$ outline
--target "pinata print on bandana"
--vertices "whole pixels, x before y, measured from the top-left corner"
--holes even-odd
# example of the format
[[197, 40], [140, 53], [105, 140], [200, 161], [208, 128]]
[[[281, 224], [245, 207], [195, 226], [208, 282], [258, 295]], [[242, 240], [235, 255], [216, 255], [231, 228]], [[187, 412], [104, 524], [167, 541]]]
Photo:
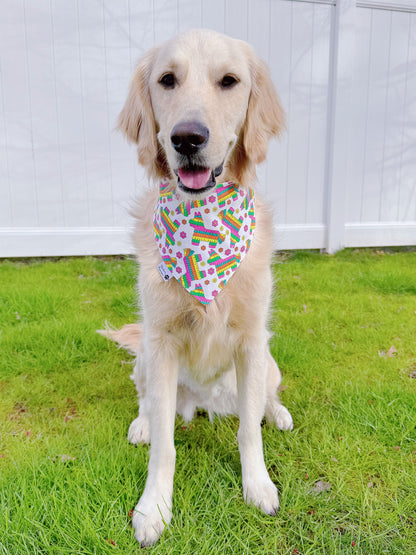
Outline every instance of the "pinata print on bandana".
[[183, 285], [188, 292], [204, 305], [208, 304], [218, 295], [244, 258], [250, 247], [255, 226], [254, 195], [252, 189], [244, 190], [232, 182], [227, 182], [216, 185], [209, 196], [201, 200], [183, 201], [178, 194], [169, 190], [169, 184], [161, 182], [160, 187], [160, 196], [156, 206], [153, 222], [155, 237], [163, 262], [158, 268], [162, 277], [166, 281], [173, 277]]

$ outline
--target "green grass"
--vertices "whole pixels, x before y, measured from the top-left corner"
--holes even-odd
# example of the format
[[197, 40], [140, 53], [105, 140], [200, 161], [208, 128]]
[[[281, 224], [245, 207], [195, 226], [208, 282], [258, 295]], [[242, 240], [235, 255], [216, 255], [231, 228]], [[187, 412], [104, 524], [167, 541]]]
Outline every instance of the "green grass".
[[[266, 465], [280, 492], [281, 508], [278, 517], [268, 517], [243, 503], [237, 440], [238, 421], [234, 417], [215, 421], [213, 425], [201, 414], [186, 428], [178, 418], [175, 439], [177, 454], [172, 523], [156, 546], [145, 550], [149, 553], [201, 554], [350, 554], [414, 554], [416, 546], [416, 378], [416, 312], [416, 251], [345, 251], [332, 256], [301, 252], [279, 256], [274, 266], [277, 287], [271, 323], [274, 334], [270, 344], [284, 375], [282, 399], [294, 417], [295, 430], [287, 434], [265, 425], [263, 431]], [[94, 332], [108, 321], [116, 327], [135, 320], [135, 264], [129, 260], [84, 258], [53, 261], [0, 262], [0, 553], [8, 555], [138, 553], [128, 516], [144, 487], [149, 448], [131, 446], [126, 439], [127, 429], [137, 410], [134, 386], [129, 379], [133, 359]], [[331, 485], [324, 492], [315, 492], [320, 481]]]

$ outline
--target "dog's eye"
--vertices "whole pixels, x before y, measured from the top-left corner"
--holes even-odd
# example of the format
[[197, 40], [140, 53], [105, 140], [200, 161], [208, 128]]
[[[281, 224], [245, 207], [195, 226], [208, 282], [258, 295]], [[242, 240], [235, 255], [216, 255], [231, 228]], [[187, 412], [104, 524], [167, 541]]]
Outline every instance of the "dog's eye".
[[164, 87], [167, 89], [171, 89], [175, 87], [176, 82], [175, 75], [172, 73], [166, 73], [159, 79], [159, 83]]
[[228, 74], [224, 76], [220, 82], [220, 84], [221, 88], [225, 89], [230, 88], [237, 84], [238, 82], [237, 78], [232, 75], [228, 75]]

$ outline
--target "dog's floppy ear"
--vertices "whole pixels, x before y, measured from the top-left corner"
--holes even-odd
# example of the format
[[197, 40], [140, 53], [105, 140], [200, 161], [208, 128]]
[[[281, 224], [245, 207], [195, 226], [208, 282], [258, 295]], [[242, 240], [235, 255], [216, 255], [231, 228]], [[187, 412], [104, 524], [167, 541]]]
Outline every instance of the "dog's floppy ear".
[[128, 95], [123, 108], [118, 119], [118, 128], [126, 136], [128, 140], [137, 144], [138, 156], [139, 163], [145, 167], [150, 175], [156, 177], [162, 177], [166, 175], [166, 163], [164, 155], [158, 146], [156, 125], [150, 97], [149, 80], [152, 64], [157, 51], [155, 47], [142, 57], [138, 63], [131, 80]]
[[285, 115], [267, 67], [265, 63], [259, 58], [249, 46], [245, 44], [250, 65], [252, 84], [245, 121], [236, 146], [227, 165], [231, 178], [243, 185], [252, 185], [256, 179], [255, 165], [265, 161], [269, 139], [273, 136], [279, 136], [285, 128]]
[[243, 144], [246, 155], [255, 165], [265, 161], [269, 139], [273, 136], [279, 136], [285, 127], [285, 115], [268, 69], [265, 63], [253, 53], [252, 55], [251, 67], [252, 77], [252, 85], [244, 129]]

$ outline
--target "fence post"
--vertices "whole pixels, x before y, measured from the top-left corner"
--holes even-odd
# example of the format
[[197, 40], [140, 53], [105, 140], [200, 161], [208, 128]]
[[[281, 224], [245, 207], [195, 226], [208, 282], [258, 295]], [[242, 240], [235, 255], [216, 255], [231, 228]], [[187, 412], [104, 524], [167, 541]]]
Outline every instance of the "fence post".
[[345, 208], [348, 171], [348, 164], [350, 152], [352, 123], [351, 104], [355, 35], [355, 0], [336, 0], [332, 13], [331, 27], [328, 103], [326, 151], [325, 186], [327, 199], [326, 208], [326, 232], [325, 251], [332, 254], [344, 247], [345, 223], [346, 212]]

